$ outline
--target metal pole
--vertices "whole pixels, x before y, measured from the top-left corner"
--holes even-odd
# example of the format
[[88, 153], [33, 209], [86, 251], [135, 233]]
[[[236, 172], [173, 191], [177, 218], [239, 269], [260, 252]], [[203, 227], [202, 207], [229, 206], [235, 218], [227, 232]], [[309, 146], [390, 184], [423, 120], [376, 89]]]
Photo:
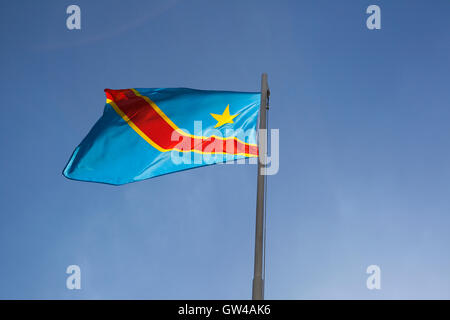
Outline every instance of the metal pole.
[[259, 140], [259, 155], [257, 181], [257, 192], [256, 215], [255, 238], [254, 272], [253, 282], [252, 297], [253, 300], [264, 300], [264, 295], [263, 262], [264, 228], [264, 224], [265, 184], [265, 169], [267, 150], [266, 111], [268, 107], [267, 103], [267, 99], [269, 91], [268, 87], [267, 74], [263, 72], [261, 79], [261, 98], [260, 107]]

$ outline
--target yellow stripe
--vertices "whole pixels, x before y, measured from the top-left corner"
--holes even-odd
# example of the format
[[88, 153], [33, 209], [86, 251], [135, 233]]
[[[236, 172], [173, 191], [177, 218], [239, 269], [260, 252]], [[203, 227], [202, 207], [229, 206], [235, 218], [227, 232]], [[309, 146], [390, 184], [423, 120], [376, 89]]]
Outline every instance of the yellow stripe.
[[151, 105], [158, 114], [175, 130], [180, 134], [186, 136], [197, 139], [201, 139], [204, 140], [213, 137], [219, 140], [227, 140], [232, 139], [248, 145], [257, 147], [257, 144], [253, 144], [244, 142], [239, 139], [236, 137], [226, 137], [226, 138], [215, 136], [217, 135], [212, 135], [209, 137], [191, 135], [183, 131], [174, 123], [170, 120], [170, 119], [151, 99], [146, 96], [141, 95], [137, 90], [132, 88], [131, 90], [135, 93], [135, 95], [140, 97], [144, 99], [147, 103]]
[[127, 115], [116, 105], [114, 101], [107, 99], [106, 102], [111, 105], [116, 112], [120, 115], [127, 124], [131, 127], [146, 141], [155, 148], [161, 152], [166, 152], [174, 150], [181, 152], [193, 152], [201, 154], [220, 154], [239, 155], [249, 157], [257, 157], [258, 155], [249, 154], [245, 153], [240, 153], [234, 154], [223, 152], [205, 152], [197, 150], [183, 150], [176, 148], [169, 149], [165, 149], [161, 147], [153, 141], [135, 125], [131, 119], [129, 119]]

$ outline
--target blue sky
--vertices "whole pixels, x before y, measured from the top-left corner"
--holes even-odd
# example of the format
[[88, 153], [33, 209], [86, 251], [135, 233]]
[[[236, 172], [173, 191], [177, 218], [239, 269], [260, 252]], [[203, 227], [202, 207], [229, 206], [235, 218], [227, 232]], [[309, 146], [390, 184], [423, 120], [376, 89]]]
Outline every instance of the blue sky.
[[[60, 173], [74, 149], [102, 113], [105, 100], [103, 88], [172, 87], [245, 91], [259, 90], [260, 74], [267, 71], [271, 90], [270, 127], [280, 129], [280, 172], [268, 178], [267, 221], [266, 299], [333, 299], [450, 298], [450, 151], [449, 146], [450, 2], [443, 1], [114, 1], [17, 1], [1, 3], [1, 75], [2, 109], [0, 175], [0, 298], [61, 299], [246, 299], [251, 297], [256, 189], [256, 166], [218, 165], [192, 170], [119, 187], [70, 181]], [[382, 30], [367, 30], [365, 9], [373, 3], [381, 6]], [[73, 264], [81, 266], [82, 290], [66, 290], [66, 267]], [[81, 7], [82, 30], [66, 29], [66, 7], [72, 3]], [[381, 267], [381, 290], [366, 289], [366, 268], [373, 263]]]

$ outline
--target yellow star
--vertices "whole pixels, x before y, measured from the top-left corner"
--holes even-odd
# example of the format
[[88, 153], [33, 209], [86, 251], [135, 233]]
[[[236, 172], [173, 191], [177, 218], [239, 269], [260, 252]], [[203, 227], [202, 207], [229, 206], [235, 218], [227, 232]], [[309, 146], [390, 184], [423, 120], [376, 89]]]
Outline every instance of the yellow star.
[[240, 113], [234, 115], [230, 115], [229, 109], [229, 105], [228, 104], [226, 108], [224, 111], [220, 116], [220, 114], [216, 114], [210, 113], [213, 118], [218, 121], [214, 128], [216, 128], [228, 123], [233, 123], [233, 119]]

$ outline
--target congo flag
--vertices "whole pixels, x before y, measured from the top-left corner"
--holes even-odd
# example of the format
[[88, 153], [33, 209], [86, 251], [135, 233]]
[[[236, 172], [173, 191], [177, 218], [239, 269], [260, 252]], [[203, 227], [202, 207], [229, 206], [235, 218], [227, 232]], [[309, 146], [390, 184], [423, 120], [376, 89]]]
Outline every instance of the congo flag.
[[71, 179], [120, 185], [182, 170], [228, 161], [259, 156], [256, 138], [257, 121], [260, 104], [260, 93], [198, 90], [185, 88], [154, 88], [152, 89], [123, 89], [119, 90], [105, 89], [106, 103], [103, 114], [73, 153], [63, 172], [64, 176]]

